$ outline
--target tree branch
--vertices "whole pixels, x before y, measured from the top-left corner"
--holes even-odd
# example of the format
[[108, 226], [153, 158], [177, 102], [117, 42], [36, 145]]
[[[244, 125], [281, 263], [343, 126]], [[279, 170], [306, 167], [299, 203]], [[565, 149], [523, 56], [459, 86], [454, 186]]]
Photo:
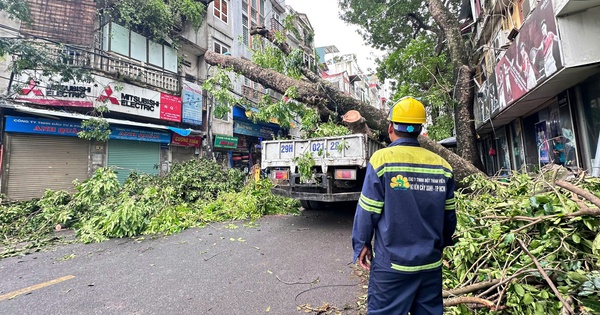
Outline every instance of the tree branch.
[[517, 240], [520, 246], [532, 260], [541, 274], [548, 284], [557, 297], [563, 305], [564, 309], [570, 313], [568, 314], [574, 314], [573, 310], [567, 302], [562, 296], [539, 262], [532, 253], [531, 253], [520, 239]]
[[[570, 191], [586, 199], [591, 202], [599, 208], [600, 208], [600, 198], [597, 197], [591, 193], [588, 192], [574, 185], [564, 181], [560, 180], [555, 180], [555, 184], [560, 187]], [[591, 215], [600, 215], [600, 209], [598, 210], [594, 210], [590, 209]]]
[[500, 282], [500, 279], [495, 279], [488, 281], [475, 283], [475, 284], [456, 289], [450, 290], [444, 290], [442, 294], [444, 298], [452, 296], [457, 296], [478, 291], [481, 290], [486, 289], [490, 287], [495, 285]]
[[456, 306], [462, 304], [467, 304], [471, 303], [480, 304], [485, 306], [492, 310], [495, 310], [496, 308], [493, 302], [490, 301], [482, 298], [474, 297], [458, 297], [456, 298], [446, 299], [442, 302], [444, 307]]

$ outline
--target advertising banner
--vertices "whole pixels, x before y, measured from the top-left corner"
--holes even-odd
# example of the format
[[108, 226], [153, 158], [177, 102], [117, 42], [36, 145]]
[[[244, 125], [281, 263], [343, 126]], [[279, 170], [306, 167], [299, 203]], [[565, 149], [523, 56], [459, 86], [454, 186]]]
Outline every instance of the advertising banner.
[[496, 82], [496, 89], [500, 110], [516, 101], [543, 81], [547, 79], [559, 69], [563, 67], [558, 43], [559, 39], [555, 17], [551, 0], [542, 0], [520, 28], [519, 33], [495, 67], [494, 75]]
[[174, 133], [171, 140], [171, 144], [181, 146], [194, 147], [198, 148], [200, 145], [202, 139], [201, 136], [182, 136], [175, 133]]
[[[181, 122], [181, 97], [148, 89], [122, 82], [116, 82], [110, 78], [93, 75], [94, 82], [65, 83], [56, 78], [50, 79], [31, 80], [21, 89], [21, 93], [15, 97], [16, 101], [26, 102], [41, 105], [83, 107], [93, 107], [97, 103], [105, 105], [112, 111], [145, 117], [177, 122]], [[28, 80], [27, 76], [22, 76], [21, 80]]]
[[548, 144], [549, 139], [547, 131], [547, 126], [546, 121], [541, 121], [535, 124], [536, 140], [538, 155], [540, 163], [546, 164], [550, 162], [549, 151], [549, 142]]
[[182, 93], [182, 122], [191, 124], [196, 125], [202, 125], [202, 91], [201, 87], [195, 84], [187, 82], [184, 82]]

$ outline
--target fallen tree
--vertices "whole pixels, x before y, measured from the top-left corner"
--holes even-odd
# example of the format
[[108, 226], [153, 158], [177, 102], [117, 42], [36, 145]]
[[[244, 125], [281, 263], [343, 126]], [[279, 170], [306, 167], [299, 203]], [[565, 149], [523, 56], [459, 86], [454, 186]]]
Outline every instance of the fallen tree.
[[513, 174], [510, 180], [485, 178], [476, 176], [469, 178], [469, 189], [457, 193], [458, 220], [457, 243], [445, 251], [444, 267], [444, 306], [451, 307], [448, 313], [463, 314], [475, 313], [484, 314], [500, 311], [505, 314], [600, 314], [600, 273], [597, 268], [600, 261], [600, 199], [595, 193], [600, 187], [600, 179], [586, 177], [584, 172], [577, 178], [570, 176], [571, 180], [554, 179], [556, 171], [561, 173], [567, 170], [555, 167], [546, 169], [540, 176], [532, 177], [527, 174]]
[[[270, 69], [260, 67], [250, 61], [243, 59], [207, 51], [204, 57], [207, 63], [225, 68], [230, 68], [252, 80], [283, 94], [290, 88], [295, 87], [298, 93], [295, 99], [298, 101], [318, 109], [323, 106], [332, 112], [346, 113], [352, 110], [358, 111], [364, 118], [364, 123], [379, 134], [382, 141], [386, 140], [388, 123], [387, 118], [387, 113], [353, 98], [334, 88], [325, 80], [312, 78], [317, 82], [312, 82], [308, 80], [297, 80]], [[425, 147], [446, 158], [453, 167], [457, 181], [461, 181], [465, 176], [482, 172], [468, 161], [426, 137], [420, 136], [419, 141]]]

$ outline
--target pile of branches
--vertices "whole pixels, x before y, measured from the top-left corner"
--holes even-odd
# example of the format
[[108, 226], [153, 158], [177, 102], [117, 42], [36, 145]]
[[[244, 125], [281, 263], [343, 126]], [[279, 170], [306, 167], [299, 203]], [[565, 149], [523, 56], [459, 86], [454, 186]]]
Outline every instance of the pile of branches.
[[563, 168], [553, 167], [534, 177], [525, 173], [514, 174], [508, 179], [492, 179], [474, 175], [466, 180], [469, 188], [456, 193], [458, 223], [456, 244], [444, 251], [444, 304], [449, 314], [600, 314], [600, 179], [587, 177], [585, 173], [573, 174]]
[[66, 228], [74, 230], [79, 241], [86, 242], [99, 242], [110, 238], [133, 237], [145, 234], [150, 235], [173, 234], [192, 227], [201, 227], [212, 222], [236, 220], [254, 220], [265, 215], [298, 212], [298, 201], [271, 194], [272, 183], [266, 178], [256, 182], [248, 180], [247, 175], [236, 169], [226, 169], [211, 160], [199, 159], [173, 165], [169, 173], [164, 176], [131, 173], [123, 185], [118, 182], [116, 172], [110, 168], [100, 168], [87, 180], [74, 183], [74, 192], [48, 190], [39, 199], [17, 202], [0, 202], [0, 259], [42, 249], [51, 244], [60, 243], [54, 232]]

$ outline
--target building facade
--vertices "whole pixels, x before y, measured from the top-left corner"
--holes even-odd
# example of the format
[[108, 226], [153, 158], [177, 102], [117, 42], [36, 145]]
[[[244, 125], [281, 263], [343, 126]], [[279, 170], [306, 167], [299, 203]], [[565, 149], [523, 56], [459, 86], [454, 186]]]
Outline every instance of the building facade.
[[561, 164], [574, 170], [579, 168], [597, 176], [600, 171], [599, 133], [600, 129], [599, 87], [600, 83], [600, 39], [597, 35], [600, 30], [600, 1], [588, 1], [544, 0], [540, 1], [526, 0], [512, 2], [475, 0], [471, 2], [472, 30], [472, 40], [477, 44], [479, 61], [475, 80], [478, 90], [474, 106], [476, 129], [481, 138], [480, 146], [481, 158], [489, 175], [510, 173], [515, 170], [534, 171], [549, 163]]
[[[90, 0], [27, 0], [33, 23], [23, 23], [10, 19], [5, 12], [0, 12], [2, 19], [0, 34], [5, 38], [20, 38], [37, 45], [44, 54], [65, 64], [90, 69], [90, 80], [67, 80], [39, 69], [28, 69], [18, 76], [12, 74], [8, 66], [12, 57], [4, 58], [0, 66], [0, 114], [1, 118], [0, 175], [0, 192], [15, 200], [40, 197], [46, 189], [73, 189], [72, 180], [85, 180], [99, 167], [114, 166], [122, 183], [131, 172], [158, 174], [168, 172], [172, 164], [206, 155], [223, 162], [224, 166], [246, 169], [252, 167], [260, 153], [260, 140], [269, 139], [281, 132], [277, 123], [254, 123], [248, 116], [253, 106], [235, 106], [229, 114], [219, 117], [213, 115], [214, 99], [200, 87], [216, 70], [205, 62], [204, 54], [209, 50], [251, 60], [254, 39], [250, 34], [251, 27], [261, 25], [282, 31], [282, 19], [291, 12], [282, 1], [269, 0], [235, 1], [221, 0], [201, 1], [206, 7], [206, 14], [199, 28], [192, 27], [189, 21], [175, 25], [175, 32], [157, 39], [120, 24], [105, 11], [102, 2]], [[235, 80], [234, 93], [246, 104], [258, 101], [262, 95], [268, 94], [275, 98], [280, 96], [243, 77]], [[85, 140], [77, 136], [87, 121], [101, 114], [109, 124], [110, 134], [107, 141]], [[314, 48], [305, 36], [315, 36], [306, 15], [297, 14], [296, 25], [303, 35], [288, 39], [305, 52], [307, 64], [314, 63]], [[97, 113], [98, 107], [107, 108], [109, 112]]]

